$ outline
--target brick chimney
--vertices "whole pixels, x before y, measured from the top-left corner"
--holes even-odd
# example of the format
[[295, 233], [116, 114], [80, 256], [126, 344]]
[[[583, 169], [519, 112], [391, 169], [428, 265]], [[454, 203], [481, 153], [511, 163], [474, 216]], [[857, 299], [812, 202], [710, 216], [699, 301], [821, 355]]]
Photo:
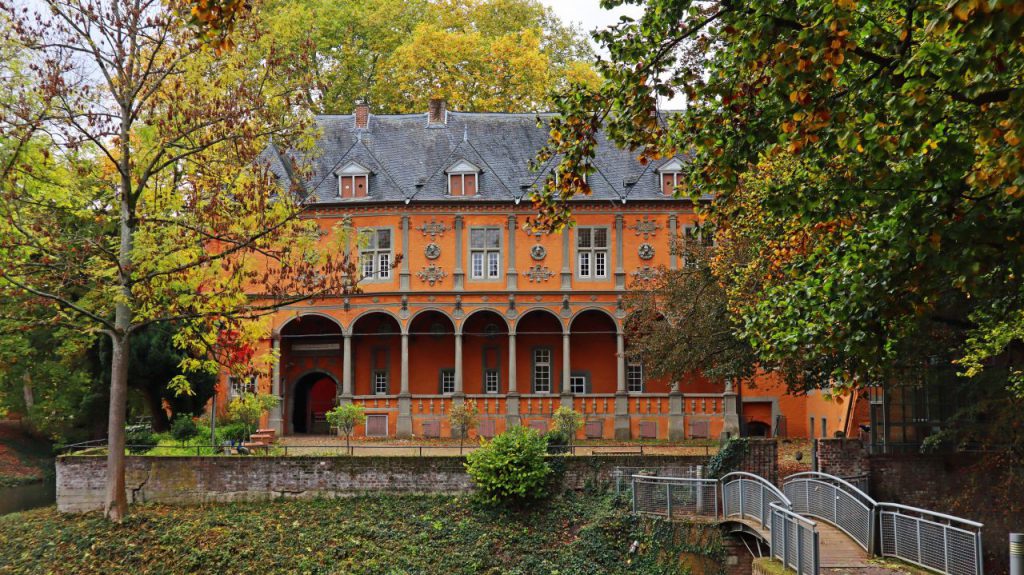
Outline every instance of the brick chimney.
[[369, 105], [363, 100], [357, 100], [354, 113], [355, 123], [355, 127], [358, 129], [365, 129], [368, 127]]
[[432, 98], [429, 100], [428, 111], [428, 125], [432, 125], [441, 126], [446, 125], [446, 100], [442, 98]]

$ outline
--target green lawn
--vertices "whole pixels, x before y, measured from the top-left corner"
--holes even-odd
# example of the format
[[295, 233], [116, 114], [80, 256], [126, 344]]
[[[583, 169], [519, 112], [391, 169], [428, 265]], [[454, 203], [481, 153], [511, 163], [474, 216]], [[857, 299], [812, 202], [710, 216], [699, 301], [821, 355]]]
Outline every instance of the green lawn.
[[[323, 500], [279, 500], [274, 502], [186, 507], [149, 506], [134, 508], [124, 525], [112, 525], [97, 514], [61, 515], [51, 508], [0, 517], [0, 573], [149, 574], [195, 573], [418, 574], [658, 574], [687, 573], [698, 563], [707, 575], [720, 571], [724, 555], [718, 530], [707, 525], [671, 525], [655, 520], [640, 520], [630, 516], [624, 504], [608, 496], [570, 494], [512, 513], [480, 508], [467, 498], [432, 496], [386, 496]], [[630, 553], [632, 541], [640, 541], [636, 552]]]

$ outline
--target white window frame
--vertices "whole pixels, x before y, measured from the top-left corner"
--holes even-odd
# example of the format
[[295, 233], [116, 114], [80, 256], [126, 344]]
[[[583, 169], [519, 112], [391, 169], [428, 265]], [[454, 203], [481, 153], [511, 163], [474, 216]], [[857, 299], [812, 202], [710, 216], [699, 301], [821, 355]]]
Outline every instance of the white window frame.
[[[552, 393], [553, 375], [553, 361], [554, 357], [551, 348], [543, 347], [533, 349], [532, 368], [532, 392], [540, 394], [547, 394]], [[541, 353], [547, 356], [544, 360], [539, 359]], [[542, 389], [539, 382], [544, 381], [544, 388]]]
[[643, 393], [645, 385], [643, 363], [637, 360], [631, 359], [627, 361], [626, 372], [627, 393]]
[[[348, 163], [334, 173], [338, 178], [338, 198], [343, 199], [360, 199], [369, 197], [369, 177], [371, 174], [370, 170], [357, 162], [352, 161]], [[363, 178], [366, 192], [365, 196], [356, 196], [355, 178]], [[350, 180], [352, 184], [352, 195], [347, 197], [343, 195], [344, 183], [346, 180]]]
[[[364, 280], [369, 281], [388, 281], [392, 279], [391, 266], [393, 260], [394, 238], [394, 231], [391, 227], [360, 228], [360, 244], [366, 241], [366, 237], [370, 238], [370, 242], [359, 246], [360, 269]], [[380, 238], [380, 233], [386, 231], [388, 234], [388, 248], [379, 248]]]
[[444, 368], [440, 370], [439, 377], [440, 389], [441, 395], [452, 395], [456, 392], [455, 370], [451, 368]]
[[[232, 398], [239, 397], [244, 393], [256, 394], [258, 391], [258, 381], [257, 376], [253, 375], [245, 378], [241, 378], [234, 376], [228, 376], [228, 383], [229, 397]], [[244, 380], [244, 383], [240, 383], [240, 379]]]
[[575, 395], [587, 393], [589, 378], [587, 374], [583, 373], [575, 373], [570, 375], [570, 393]]
[[[503, 229], [499, 226], [479, 226], [469, 228], [469, 255], [470, 279], [477, 280], [499, 280], [501, 276], [501, 257], [503, 245]], [[483, 247], [473, 247], [474, 233], [481, 233], [483, 238]], [[492, 232], [497, 239], [497, 246], [488, 245]]]
[[[675, 190], [679, 185], [683, 170], [682, 162], [677, 158], [673, 158], [660, 166], [657, 171], [658, 175], [658, 185], [661, 192], [664, 196], [674, 195]], [[668, 176], [672, 178], [673, 185], [671, 193], [666, 193], [664, 187], [665, 177]]]
[[[576, 229], [576, 275], [578, 279], [603, 280], [609, 277], [608, 268], [610, 249], [610, 229], [606, 226], [581, 226]], [[604, 231], [604, 245], [600, 247], [595, 246], [596, 231]], [[584, 247], [584, 238], [586, 238], [586, 244]]]
[[387, 369], [374, 369], [371, 374], [372, 380], [372, 395], [388, 395], [389, 389], [389, 374]]
[[[446, 170], [447, 184], [447, 195], [454, 197], [473, 197], [480, 194], [480, 168], [465, 160], [460, 160]], [[472, 176], [474, 181], [474, 193], [468, 196], [465, 192], [465, 180], [466, 176]], [[455, 194], [452, 183], [456, 177], [460, 184], [461, 193]]]
[[484, 372], [483, 391], [487, 394], [496, 394], [500, 393], [500, 373], [498, 369], [494, 368], [485, 368]]

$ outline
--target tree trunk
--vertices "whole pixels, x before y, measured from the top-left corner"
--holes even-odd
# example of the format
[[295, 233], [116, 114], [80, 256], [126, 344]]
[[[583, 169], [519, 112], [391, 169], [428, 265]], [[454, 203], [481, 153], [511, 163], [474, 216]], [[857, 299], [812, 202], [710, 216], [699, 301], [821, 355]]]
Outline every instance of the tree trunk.
[[[115, 334], [111, 336], [112, 342], [112, 360], [108, 431], [107, 479], [105, 503], [105, 516], [112, 521], [122, 522], [127, 509], [127, 502], [125, 490], [125, 432], [129, 339], [127, 334]], [[121, 316], [123, 304], [118, 304], [116, 315]]]
[[163, 402], [163, 398], [159, 392], [151, 389], [143, 389], [142, 391], [146, 399], [147, 406], [149, 409], [152, 420], [152, 427], [153, 431], [159, 433], [168, 431], [170, 428], [170, 420], [164, 408]]
[[24, 416], [27, 418], [34, 405], [34, 393], [31, 382], [31, 376], [27, 374], [23, 378], [23, 384], [22, 388], [25, 407], [25, 412]]

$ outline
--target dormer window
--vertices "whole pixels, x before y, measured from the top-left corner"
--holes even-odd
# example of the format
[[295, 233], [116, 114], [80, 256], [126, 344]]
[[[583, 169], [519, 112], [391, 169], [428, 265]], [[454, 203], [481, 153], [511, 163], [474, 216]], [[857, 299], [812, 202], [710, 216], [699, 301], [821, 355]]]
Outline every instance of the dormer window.
[[447, 171], [448, 176], [448, 191], [450, 196], [476, 196], [478, 189], [478, 184], [479, 168], [468, 161], [462, 160], [451, 166]]
[[661, 176], [661, 185], [663, 194], [667, 196], [673, 196], [677, 187], [681, 184], [683, 179], [681, 162], [677, 159], [673, 159], [661, 166], [658, 170]]
[[368, 178], [370, 174], [370, 170], [364, 166], [356, 162], [349, 162], [336, 172], [339, 179], [339, 198], [365, 198], [368, 194]]

